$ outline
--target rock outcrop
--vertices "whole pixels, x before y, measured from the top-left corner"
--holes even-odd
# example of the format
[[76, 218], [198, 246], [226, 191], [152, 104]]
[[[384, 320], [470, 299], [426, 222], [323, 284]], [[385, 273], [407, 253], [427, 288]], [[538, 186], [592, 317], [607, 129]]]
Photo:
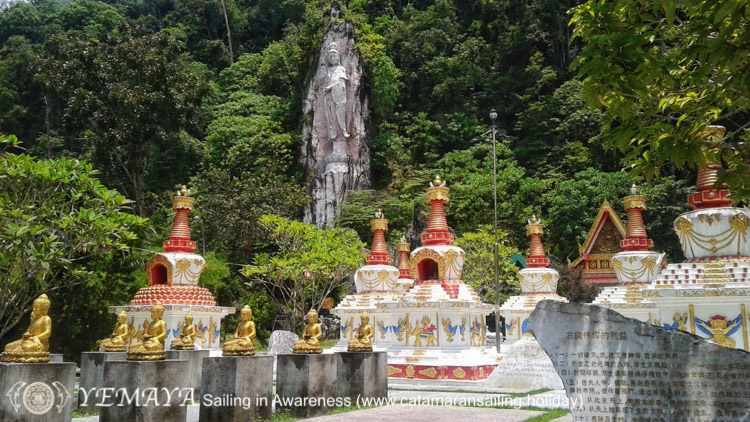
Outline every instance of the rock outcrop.
[[315, 224], [319, 227], [330, 226], [339, 214], [339, 206], [345, 199], [348, 191], [370, 188], [370, 150], [368, 142], [368, 99], [362, 84], [363, 74], [362, 59], [355, 42], [355, 33], [352, 23], [333, 18], [325, 35], [318, 55], [314, 60], [306, 84], [306, 95], [303, 100], [303, 144], [301, 158], [310, 182], [308, 191], [313, 201], [305, 207], [304, 222]]

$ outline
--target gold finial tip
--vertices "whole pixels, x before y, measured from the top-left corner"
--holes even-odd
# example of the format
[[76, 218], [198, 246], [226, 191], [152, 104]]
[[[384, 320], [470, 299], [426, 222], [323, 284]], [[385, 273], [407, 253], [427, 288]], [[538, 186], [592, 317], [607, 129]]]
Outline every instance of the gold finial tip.
[[402, 235], [400, 242], [401, 243], [407, 243], [406, 238], [403, 236]]
[[430, 187], [443, 187], [445, 186], [445, 182], [442, 180], [441, 179], [439, 175], [436, 175], [434, 181], [430, 182]]
[[535, 215], [535, 214], [532, 215], [531, 224], [536, 224], [538, 221]]
[[379, 208], [377, 212], [375, 214], [375, 218], [378, 219], [383, 219], [384, 217], [384, 212], [383, 214], [382, 209]]

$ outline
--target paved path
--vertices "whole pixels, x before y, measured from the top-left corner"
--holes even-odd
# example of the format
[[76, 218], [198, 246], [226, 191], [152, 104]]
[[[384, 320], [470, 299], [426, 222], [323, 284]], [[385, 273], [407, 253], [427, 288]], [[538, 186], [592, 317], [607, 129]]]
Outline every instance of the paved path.
[[535, 411], [500, 409], [487, 409], [445, 406], [409, 406], [395, 405], [397, 406], [380, 407], [307, 419], [307, 421], [324, 422], [349, 422], [353, 420], [375, 420], [382, 422], [424, 421], [437, 422], [455, 422], [463, 420], [470, 420], [474, 422], [521, 422], [544, 414], [544, 412]]

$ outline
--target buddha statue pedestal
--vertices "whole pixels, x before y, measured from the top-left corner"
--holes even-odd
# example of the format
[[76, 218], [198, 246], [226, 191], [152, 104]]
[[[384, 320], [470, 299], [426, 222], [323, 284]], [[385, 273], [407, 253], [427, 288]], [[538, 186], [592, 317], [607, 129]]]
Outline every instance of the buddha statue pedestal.
[[[104, 387], [113, 389], [114, 393], [98, 401], [101, 404], [99, 422], [125, 422], [158, 421], [185, 422], [187, 418], [187, 411], [190, 400], [199, 400], [188, 386], [189, 362], [180, 360], [140, 361], [124, 361], [105, 361], [104, 366]], [[123, 396], [124, 391], [129, 397]]]
[[166, 352], [166, 360], [184, 360], [188, 361], [189, 368], [188, 373], [188, 387], [193, 388], [195, 396], [198, 397], [200, 392], [203, 359], [210, 357], [210, 350], [170, 350]]
[[[201, 422], [211, 422], [265, 420], [270, 420], [272, 415], [273, 389], [273, 356], [223, 356], [205, 358], [202, 367], [200, 406], [199, 418]], [[213, 402], [211, 406], [206, 406], [203, 399], [209, 395], [216, 399], [231, 397], [244, 398], [250, 402], [239, 405], [235, 403]]]
[[366, 398], [386, 398], [388, 386], [387, 352], [341, 352], [336, 354], [337, 390], [337, 396], [342, 398], [349, 397], [356, 404], [357, 397]]
[[[307, 418], [327, 413], [334, 408], [333, 403], [336, 397], [336, 358], [334, 354], [279, 354], [277, 358], [276, 392], [283, 404], [286, 399], [293, 402], [285, 405], [280, 405], [279, 409], [288, 409], [293, 417]], [[307, 397], [318, 399], [297, 405], [292, 400]]]
[[103, 393], [102, 389], [104, 385], [104, 362], [112, 360], [126, 360], [126, 352], [83, 352], [81, 355], [81, 366], [79, 386], [78, 405], [78, 409], [87, 413], [91, 413], [98, 414], [100, 407], [96, 405], [101, 399]]
[[0, 363], [0, 391], [3, 395], [0, 399], [0, 422], [44, 422], [71, 421], [75, 382], [76, 364], [71, 362], [57, 363]]

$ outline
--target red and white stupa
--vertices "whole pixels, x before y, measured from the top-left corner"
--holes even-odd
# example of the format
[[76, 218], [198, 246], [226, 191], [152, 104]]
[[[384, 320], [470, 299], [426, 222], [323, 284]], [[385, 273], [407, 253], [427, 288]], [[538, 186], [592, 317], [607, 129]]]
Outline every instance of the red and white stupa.
[[560, 276], [557, 270], [549, 268], [550, 260], [546, 257], [541, 239], [544, 226], [541, 221], [537, 219], [535, 215], [532, 219], [527, 221], [526, 232], [530, 239], [530, 247], [529, 258], [525, 261], [527, 267], [520, 270], [517, 276], [519, 281], [522, 293], [520, 296], [512, 296], [507, 299], [500, 308], [500, 313], [505, 321], [505, 339], [502, 347], [512, 344], [522, 338], [531, 336], [527, 328], [528, 319], [538, 303], [543, 300], [551, 300], [567, 302], [566, 298], [560, 296], [556, 293]]
[[172, 199], [173, 207], [176, 215], [169, 239], [163, 242], [164, 252], [156, 253], [149, 261], [146, 266], [148, 286], [139, 290], [129, 305], [110, 307], [110, 312], [117, 313], [124, 311], [128, 314], [128, 321], [131, 328], [131, 341], [136, 341], [149, 323], [151, 307], [159, 303], [165, 307], [163, 320], [167, 323], [168, 335], [164, 343], [168, 349], [171, 342], [179, 333], [187, 314], [192, 313], [197, 334], [196, 349], [220, 349], [219, 338], [222, 319], [228, 314], [235, 312], [234, 308], [217, 306], [216, 301], [209, 290], [198, 285], [200, 276], [206, 265], [205, 259], [201, 255], [194, 253], [197, 244], [191, 240], [188, 214], [193, 211], [195, 198], [190, 196], [190, 192], [184, 185]]
[[[749, 307], [750, 303], [750, 210], [733, 206], [734, 201], [728, 188], [724, 185], [717, 185], [721, 164], [709, 163], [698, 172], [695, 192], [688, 196], [688, 204], [694, 209], [678, 216], [674, 223], [674, 228], [679, 238], [683, 252], [687, 259], [681, 263], [668, 264], [646, 284], [635, 284], [630, 286], [624, 300], [611, 296], [606, 302], [599, 300], [597, 304], [611, 308], [627, 316], [670, 329], [687, 331], [728, 347], [750, 349]], [[701, 136], [707, 144], [717, 143], [724, 137], [725, 127], [708, 125]]]
[[[344, 350], [358, 329], [361, 313], [368, 311], [374, 331], [373, 350], [388, 352], [388, 377], [406, 383], [412, 380], [451, 380], [472, 381], [483, 380], [490, 374], [499, 360], [495, 348], [486, 344], [486, 316], [494, 310], [494, 305], [482, 303], [473, 288], [460, 280], [466, 253], [459, 247], [452, 245], [454, 238], [446, 222], [444, 206], [449, 200], [449, 188], [438, 176], [426, 191], [431, 210], [427, 230], [421, 237], [423, 246], [414, 250], [409, 258], [409, 244], [403, 240], [397, 246], [398, 268], [386, 264], [392, 261], [387, 254], [384, 235], [387, 223], [380, 214], [371, 222], [374, 234], [373, 247], [367, 265], [361, 268], [355, 276], [357, 294], [347, 296], [332, 312], [341, 318], [341, 339], [333, 350]], [[370, 269], [373, 273], [359, 281], [359, 274]], [[375, 271], [380, 271], [381, 278], [375, 278]]]

